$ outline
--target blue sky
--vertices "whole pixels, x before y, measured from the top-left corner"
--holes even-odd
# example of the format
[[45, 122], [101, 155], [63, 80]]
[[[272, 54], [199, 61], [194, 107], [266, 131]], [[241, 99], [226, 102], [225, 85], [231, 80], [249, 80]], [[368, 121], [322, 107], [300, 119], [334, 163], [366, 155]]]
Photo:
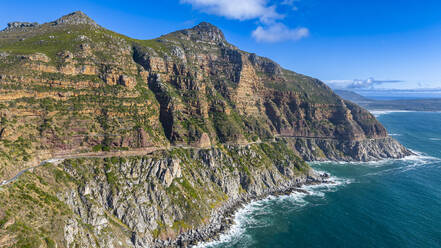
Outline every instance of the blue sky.
[[13, 1], [1, 0], [0, 21], [4, 26], [11, 21], [27, 21], [48, 22], [75, 10], [81, 10], [87, 14], [104, 27], [135, 38], [146, 39], [154, 38], [166, 33], [192, 26], [202, 21], [207, 21], [221, 28], [229, 41], [244, 50], [271, 58], [286, 68], [301, 73], [318, 78], [337, 87], [366, 88], [430, 88], [441, 87], [441, 1], [429, 0], [382, 0], [341, 0], [337, 1], [321, 0], [197, 0], [129, 1], [105, 0], [87, 1], [83, 0], [69, 1], [31, 1], [27, 0]]

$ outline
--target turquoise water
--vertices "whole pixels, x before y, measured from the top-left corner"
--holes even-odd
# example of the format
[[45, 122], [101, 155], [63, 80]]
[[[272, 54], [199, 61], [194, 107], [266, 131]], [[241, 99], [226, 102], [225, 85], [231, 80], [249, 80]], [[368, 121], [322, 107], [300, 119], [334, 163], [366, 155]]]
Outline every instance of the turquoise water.
[[311, 164], [315, 169], [331, 173], [338, 184], [306, 188], [310, 195], [296, 193], [289, 196], [269, 198], [265, 200], [253, 203], [240, 210], [235, 216], [236, 223], [229, 232], [221, 236], [220, 241], [202, 245], [208, 247], [413, 247], [441, 247], [441, 113], [401, 112], [402, 113], [381, 113], [378, 118], [393, 136], [408, 148], [417, 151], [419, 155], [400, 160], [394, 160], [371, 163], [323, 163]]

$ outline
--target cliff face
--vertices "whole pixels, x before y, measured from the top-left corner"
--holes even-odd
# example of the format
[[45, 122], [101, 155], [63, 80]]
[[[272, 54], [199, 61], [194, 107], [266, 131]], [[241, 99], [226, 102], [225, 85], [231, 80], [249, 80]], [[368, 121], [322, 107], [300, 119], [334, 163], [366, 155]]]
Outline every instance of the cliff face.
[[[321, 139], [334, 139], [340, 142], [387, 138], [386, 130], [365, 110], [338, 97], [324, 84], [318, 80], [286, 70], [271, 60], [242, 51], [227, 42], [222, 32], [216, 27], [207, 23], [202, 23], [190, 29], [178, 31], [153, 40], [136, 40], [114, 33], [99, 26], [82, 12], [76, 12], [49, 23], [11, 23], [0, 34], [0, 142], [1, 152], [0, 179], [10, 177], [20, 169], [36, 162], [36, 158], [48, 158], [56, 154], [139, 149], [172, 145], [189, 145], [197, 147], [206, 147], [218, 143], [244, 143], [260, 140], [270, 140], [276, 137], [297, 137]], [[373, 155], [372, 160], [384, 157]], [[358, 156], [347, 156], [357, 161]]]
[[0, 190], [0, 196], [5, 200], [0, 202], [0, 246], [7, 246], [15, 243], [19, 246], [31, 243], [32, 247], [46, 247], [46, 243], [55, 244], [59, 247], [139, 247], [187, 245], [210, 237], [225, 228], [224, 214], [234, 209], [238, 204], [272, 193], [288, 192], [306, 182], [317, 182], [324, 180], [318, 176], [298, 157], [292, 152], [283, 141], [266, 144], [256, 144], [244, 146], [224, 146], [208, 149], [178, 149], [159, 151], [147, 156], [137, 157], [98, 159], [75, 159], [67, 160], [58, 166], [47, 164], [36, 169], [5, 190]]
[[[10, 23], [0, 34], [0, 181], [11, 178], [24, 168], [38, 164], [41, 160], [53, 157], [77, 156], [82, 159], [66, 161], [58, 167], [50, 165], [36, 169], [0, 193], [7, 201], [0, 203], [0, 246], [31, 240], [51, 248], [54, 242], [60, 247], [88, 246], [95, 247], [144, 247], [149, 244], [164, 245], [167, 239], [183, 242], [196, 238], [204, 238], [222, 227], [219, 216], [239, 202], [270, 193], [286, 190], [306, 181], [312, 173], [303, 160], [325, 160], [366, 161], [387, 158], [401, 158], [410, 152], [388, 136], [383, 126], [367, 111], [338, 97], [323, 82], [285, 69], [271, 60], [240, 50], [227, 42], [221, 30], [209, 23], [201, 23], [193, 28], [174, 32], [152, 40], [136, 40], [102, 28], [83, 13], [76, 12], [49, 23]], [[128, 155], [144, 155], [156, 150], [149, 156], [127, 158]], [[91, 158], [120, 156], [109, 160]], [[28, 213], [36, 210], [40, 215]], [[19, 207], [24, 202], [29, 204]]]
[[[208, 132], [211, 140], [224, 142], [228, 141], [237, 142], [244, 139], [263, 139], [275, 136], [289, 136], [323, 138], [333, 138], [345, 140], [360, 140], [368, 138], [382, 138], [387, 136], [385, 129], [366, 111], [337, 97], [325, 84], [317, 80], [285, 70], [271, 60], [241, 51], [226, 42], [221, 31], [209, 24], [203, 23], [191, 29], [172, 33], [155, 40], [162, 49], [153, 50], [134, 45], [134, 58], [150, 75], [148, 82], [151, 90], [155, 93], [159, 102], [167, 124], [166, 135], [174, 143], [187, 143], [198, 139], [203, 132]], [[221, 128], [225, 123], [235, 127], [228, 130]], [[182, 121], [190, 121], [187, 128], [181, 128]], [[189, 129], [196, 131], [196, 135], [189, 133]]]

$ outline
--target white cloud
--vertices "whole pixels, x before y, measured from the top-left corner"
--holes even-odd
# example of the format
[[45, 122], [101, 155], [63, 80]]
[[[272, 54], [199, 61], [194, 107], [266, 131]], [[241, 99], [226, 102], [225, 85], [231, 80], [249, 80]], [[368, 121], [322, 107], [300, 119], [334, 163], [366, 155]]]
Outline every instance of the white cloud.
[[330, 87], [336, 89], [373, 89], [378, 85], [393, 83], [401, 83], [405, 81], [399, 80], [377, 80], [371, 77], [364, 80], [357, 79], [351, 80], [331, 80], [327, 82]]
[[303, 27], [299, 28], [291, 29], [285, 25], [281, 23], [275, 23], [265, 27], [261, 26], [258, 26], [257, 29], [252, 32], [252, 36], [258, 41], [263, 42], [278, 42], [288, 40], [298, 40], [305, 37], [309, 36], [309, 30]]
[[301, 1], [299, 0], [284, 0], [279, 4], [284, 5], [290, 6], [293, 11], [297, 11], [298, 9], [298, 7], [294, 5], [296, 4], [294, 3]]
[[[277, 42], [287, 40], [297, 40], [309, 36], [309, 30], [306, 28], [290, 28], [280, 22], [285, 16], [277, 12], [276, 5], [270, 5], [268, 0], [180, 0], [181, 3], [191, 4], [194, 8], [206, 13], [212, 14], [225, 17], [229, 19], [242, 20], [240, 21], [258, 19], [259, 26], [252, 32], [252, 36], [258, 41], [263, 42]], [[286, 0], [277, 3], [280, 5], [289, 5], [296, 9], [296, 8], [293, 4], [300, 0]]]
[[258, 19], [264, 23], [269, 23], [273, 21], [278, 19], [282, 19], [284, 16], [276, 12], [276, 6], [268, 6], [267, 0], [181, 0], [181, 3], [186, 3], [190, 4], [194, 7], [204, 12], [221, 16], [231, 19], [243, 20]]

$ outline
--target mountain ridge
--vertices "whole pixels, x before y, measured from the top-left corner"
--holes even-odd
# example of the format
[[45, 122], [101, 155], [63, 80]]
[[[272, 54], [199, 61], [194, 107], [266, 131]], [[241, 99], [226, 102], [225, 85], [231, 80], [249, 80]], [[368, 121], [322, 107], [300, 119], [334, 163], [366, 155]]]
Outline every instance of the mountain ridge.
[[[175, 144], [190, 145], [205, 147], [219, 143], [244, 143], [255, 140], [271, 139], [277, 136], [324, 138], [334, 138], [343, 142], [377, 138], [387, 138], [386, 130], [370, 113], [340, 98], [321, 81], [284, 69], [272, 60], [242, 51], [227, 42], [221, 30], [213, 25], [203, 22], [192, 28], [176, 31], [152, 40], [136, 40], [115, 33], [99, 26], [90, 18], [82, 12], [77, 11], [50, 22], [35, 26], [19, 28], [15, 31], [0, 32], [0, 47], [1, 57], [0, 78], [2, 85], [0, 99], [5, 104], [12, 104], [11, 108], [5, 105], [2, 112], [1, 140], [8, 140], [7, 136], [23, 129], [22, 141], [27, 144], [22, 152], [21, 164], [30, 158], [29, 153], [51, 153], [68, 150], [76, 153], [96, 149], [128, 149]], [[33, 128], [25, 128], [6, 120], [12, 116], [17, 116], [16, 122], [22, 118], [38, 117]], [[75, 127], [73, 123], [81, 124], [82, 128]], [[97, 102], [89, 106], [85, 101]], [[69, 123], [67, 119], [61, 123], [66, 117], [73, 118]], [[23, 106], [33, 106], [25, 111]], [[11, 140], [17, 139], [16, 135], [11, 135]], [[62, 125], [67, 125], [67, 129], [63, 131]], [[43, 142], [34, 142], [35, 137]]]
[[[81, 12], [74, 12], [51, 22], [37, 25], [19, 24], [7, 31], [0, 32], [0, 180], [6, 180], [44, 160], [64, 155], [74, 156], [57, 165], [46, 164], [22, 174], [19, 179], [1, 188], [0, 196], [8, 201], [0, 202], [0, 244], [36, 247], [146, 247], [189, 246], [212, 237], [227, 227], [224, 213], [233, 211], [239, 204], [273, 193], [289, 192], [306, 183], [319, 183], [328, 180], [312, 170], [305, 161], [319, 160], [368, 161], [390, 158], [401, 158], [412, 153], [386, 134], [386, 129], [367, 111], [339, 97], [320, 80], [286, 70], [272, 60], [243, 51], [228, 43], [220, 29], [204, 22], [192, 28], [174, 32], [149, 40], [134, 39], [103, 28]], [[74, 154], [96, 154], [96, 157], [78, 156]]]

